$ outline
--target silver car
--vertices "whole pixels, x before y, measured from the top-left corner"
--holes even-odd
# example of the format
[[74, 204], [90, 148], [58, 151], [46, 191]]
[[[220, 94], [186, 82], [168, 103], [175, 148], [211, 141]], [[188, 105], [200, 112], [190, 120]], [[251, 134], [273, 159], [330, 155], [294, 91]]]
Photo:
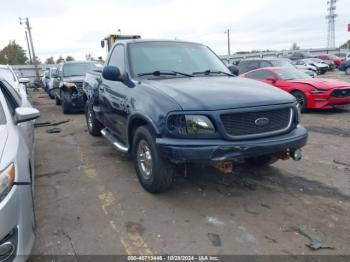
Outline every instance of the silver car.
[[25, 261], [31, 252], [34, 241], [35, 221], [33, 205], [34, 173], [34, 156], [33, 152], [34, 130], [34, 120], [40, 116], [39, 111], [33, 108], [28, 101], [26, 97], [22, 97], [10, 84], [3, 79], [0, 79], [0, 261]]

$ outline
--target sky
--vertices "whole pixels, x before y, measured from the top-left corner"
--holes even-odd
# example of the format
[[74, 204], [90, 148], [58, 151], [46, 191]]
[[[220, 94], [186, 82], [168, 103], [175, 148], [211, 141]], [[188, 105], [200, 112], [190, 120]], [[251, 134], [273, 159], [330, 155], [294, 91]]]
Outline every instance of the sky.
[[[116, 34], [119, 28], [123, 34], [136, 34], [146, 38], [175, 39], [198, 42], [208, 45], [219, 55], [227, 54], [227, 36], [224, 32], [229, 28], [231, 32], [231, 52], [270, 49], [289, 49], [294, 41], [302, 48], [321, 48], [326, 46], [327, 28], [326, 17], [327, 7], [327, 0], [190, 0], [54, 0], [0, 0], [0, 48], [6, 46], [10, 40], [15, 40], [23, 47], [27, 49], [25, 38], [24, 27], [20, 25], [18, 17], [29, 17], [32, 29], [35, 50], [37, 55], [42, 61], [51, 56], [57, 57], [70, 55], [78, 59], [85, 59], [85, 55], [90, 53], [95, 57], [101, 56], [105, 57], [106, 51], [100, 47], [100, 41], [109, 34]], [[347, 32], [347, 25], [350, 21], [350, 0], [339, 0], [337, 4], [336, 37], [336, 45], [344, 44], [350, 37], [350, 32]]]

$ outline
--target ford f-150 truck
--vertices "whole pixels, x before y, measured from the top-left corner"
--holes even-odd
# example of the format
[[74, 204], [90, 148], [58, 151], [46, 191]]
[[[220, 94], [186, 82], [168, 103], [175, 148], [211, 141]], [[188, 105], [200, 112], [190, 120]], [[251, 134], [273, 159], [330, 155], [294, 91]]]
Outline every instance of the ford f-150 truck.
[[202, 163], [212, 164], [222, 170], [230, 169], [229, 163], [236, 161], [245, 161], [252, 165], [265, 165], [280, 159], [292, 158], [296, 160], [301, 158], [301, 149], [307, 142], [307, 131], [299, 123], [300, 112], [295, 98], [289, 94], [272, 86], [252, 80], [233, 76], [217, 55], [205, 45], [178, 41], [164, 41], [135, 39], [116, 42], [112, 49], [101, 73], [91, 71], [87, 73], [83, 88], [88, 99], [85, 110], [88, 129], [91, 135], [96, 136], [101, 134], [121, 152], [130, 153], [133, 158], [137, 175], [142, 186], [148, 191], [154, 193], [166, 190], [172, 185], [174, 174], [174, 165], [181, 163]]

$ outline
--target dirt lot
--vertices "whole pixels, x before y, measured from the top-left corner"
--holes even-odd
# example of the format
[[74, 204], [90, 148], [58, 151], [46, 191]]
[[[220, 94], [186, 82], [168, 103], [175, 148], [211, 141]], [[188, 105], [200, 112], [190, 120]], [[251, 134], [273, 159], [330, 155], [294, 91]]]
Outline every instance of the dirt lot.
[[[303, 152], [303, 158], [300, 162], [280, 161], [268, 168], [258, 170], [243, 166], [236, 166], [232, 175], [225, 175], [207, 167], [190, 167], [185, 177], [183, 173], [177, 178], [174, 189], [167, 193], [152, 195], [143, 190], [137, 180], [132, 162], [127, 158], [118, 154], [111, 145], [102, 138], [91, 137], [87, 132], [84, 115], [63, 115], [60, 108], [42, 92], [31, 92], [30, 96], [34, 106], [40, 109], [42, 116], [37, 122], [70, 120], [56, 127], [62, 132], [50, 134], [45, 131], [54, 127], [40, 127], [36, 129], [36, 209], [38, 232], [33, 254], [234, 254], [350, 254], [350, 110], [334, 110], [310, 112], [303, 115], [302, 122], [309, 130], [309, 141]], [[321, 239], [324, 243], [335, 248], [312, 251], [305, 245], [310, 241], [297, 231], [302, 228]], [[334, 72], [325, 76], [346, 78], [344, 73]]]

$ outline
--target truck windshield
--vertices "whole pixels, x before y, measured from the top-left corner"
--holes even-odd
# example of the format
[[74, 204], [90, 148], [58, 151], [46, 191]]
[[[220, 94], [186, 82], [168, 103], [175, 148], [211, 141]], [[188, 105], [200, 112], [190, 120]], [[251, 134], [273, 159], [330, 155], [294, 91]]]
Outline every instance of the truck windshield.
[[298, 70], [290, 69], [276, 69], [275, 72], [282, 80], [289, 80], [304, 79], [311, 78], [310, 76]]
[[99, 64], [89, 63], [72, 63], [70, 64], [68, 63], [64, 65], [63, 70], [63, 75], [64, 77], [77, 76], [83, 76], [88, 72], [86, 71], [93, 70], [99, 68], [100, 65]]
[[160, 72], [164, 71], [173, 72], [179, 72], [183, 73], [175, 76], [184, 76], [184, 74], [199, 76], [201, 72], [204, 75], [213, 74], [232, 75], [225, 65], [210, 49], [203, 45], [190, 43], [176, 42], [167, 42], [149, 42], [131, 43], [129, 46], [129, 53], [133, 76], [137, 76], [148, 75], [152, 72]]

